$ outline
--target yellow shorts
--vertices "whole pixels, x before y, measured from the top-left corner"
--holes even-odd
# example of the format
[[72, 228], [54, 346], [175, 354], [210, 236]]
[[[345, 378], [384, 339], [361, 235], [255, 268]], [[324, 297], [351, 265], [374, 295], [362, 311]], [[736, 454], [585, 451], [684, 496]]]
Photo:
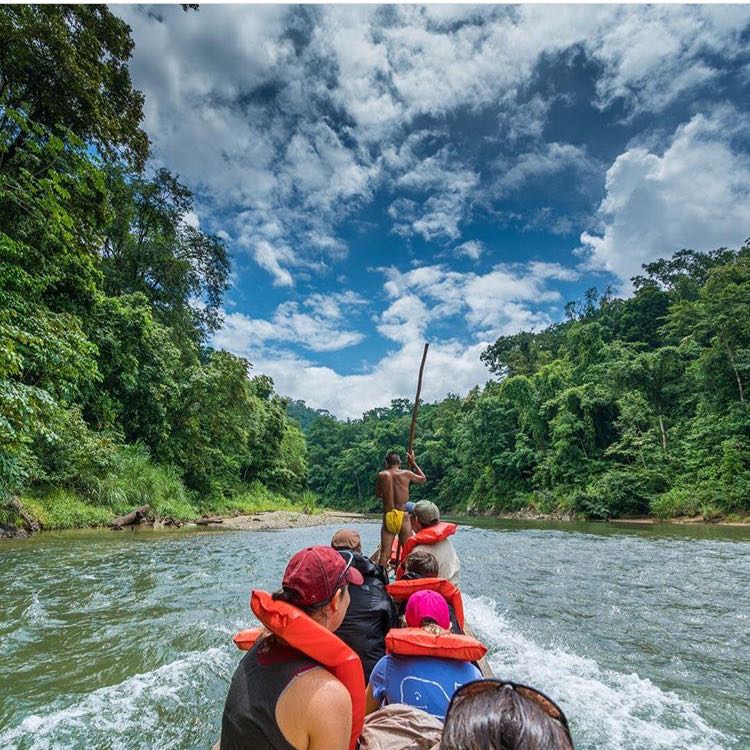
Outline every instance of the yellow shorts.
[[393, 509], [386, 513], [384, 519], [385, 523], [385, 527], [390, 533], [397, 534], [399, 533], [403, 524], [405, 513], [403, 510]]

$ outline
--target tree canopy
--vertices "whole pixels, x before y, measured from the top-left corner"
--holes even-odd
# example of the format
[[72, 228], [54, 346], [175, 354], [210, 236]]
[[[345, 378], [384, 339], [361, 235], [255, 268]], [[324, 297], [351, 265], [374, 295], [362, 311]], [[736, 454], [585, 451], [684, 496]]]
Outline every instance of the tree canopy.
[[[590, 290], [582, 301], [567, 305], [568, 320], [538, 332], [525, 331], [497, 339], [481, 357], [498, 379], [469, 394], [422, 406], [415, 448], [429, 482], [413, 489], [417, 497], [428, 497], [444, 508], [482, 512], [511, 512], [530, 508], [538, 512], [573, 513], [598, 518], [651, 514], [662, 516], [702, 514], [707, 517], [750, 511], [750, 419], [748, 404], [750, 374], [750, 246], [736, 252], [725, 249], [707, 253], [684, 250], [644, 267], [644, 274], [635, 279], [635, 295], [625, 300]], [[407, 444], [409, 403], [394, 402], [389, 409], [372, 410], [356, 421], [340, 422], [324, 416], [309, 425], [310, 486], [333, 504], [347, 508], [377, 508], [371, 485], [387, 451]]]
[[156, 475], [143, 461], [160, 466], [165, 487], [183, 486], [176, 494], [197, 508], [225, 504], [260, 486], [289, 495], [302, 492], [307, 478], [306, 448], [300, 428], [285, 415], [285, 401], [274, 394], [271, 380], [253, 376], [248, 361], [208, 346], [209, 336], [217, 329], [230, 266], [224, 241], [200, 228], [195, 218], [193, 193], [168, 171], [144, 169], [149, 144], [141, 126], [143, 98], [131, 85], [127, 64], [132, 47], [129, 28], [104, 6], [57, 6], [5, 6], [0, 9], [0, 32], [5, 43], [0, 51], [0, 495], [19, 493], [43, 494], [63, 487], [80, 493], [89, 502], [116, 506], [130, 490], [117, 481], [117, 471], [138, 471], [137, 482]]

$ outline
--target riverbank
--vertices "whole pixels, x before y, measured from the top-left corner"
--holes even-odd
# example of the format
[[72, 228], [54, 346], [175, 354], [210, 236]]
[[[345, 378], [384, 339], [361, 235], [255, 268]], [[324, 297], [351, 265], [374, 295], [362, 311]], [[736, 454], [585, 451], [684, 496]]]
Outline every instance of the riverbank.
[[[196, 516], [192, 518], [177, 521], [171, 518], [145, 518], [140, 522], [128, 528], [160, 528], [169, 527], [192, 528], [203, 525], [232, 530], [256, 530], [260, 531], [310, 527], [320, 525], [345, 525], [357, 522], [378, 520], [376, 516], [361, 513], [329, 510], [298, 506], [289, 503], [281, 509], [275, 508], [259, 509], [246, 513], [242, 513], [236, 509], [230, 514], [211, 515], [209, 524], [206, 516]], [[38, 518], [32, 516], [30, 520], [39, 527], [33, 530], [21, 519], [16, 523], [0, 523], [0, 539], [24, 538], [40, 532], [79, 528], [107, 528], [110, 524], [110, 519], [103, 523], [71, 524], [64, 527], [58, 525], [50, 528], [39, 524]]]
[[360, 513], [341, 512], [325, 510], [313, 513], [301, 511], [270, 511], [249, 515], [241, 515], [231, 516], [223, 519], [222, 528], [248, 530], [274, 530], [292, 528], [310, 527], [320, 525], [347, 525], [357, 522], [377, 520], [373, 516]]
[[617, 524], [657, 525], [664, 524], [689, 525], [750, 526], [750, 516], [729, 515], [724, 517], [706, 517], [702, 515], [667, 518], [649, 516], [633, 517], [622, 517], [607, 519], [588, 519], [568, 513], [541, 513], [533, 509], [525, 509], [511, 513], [496, 513], [490, 512], [479, 514], [466, 514], [470, 517], [524, 521], [558, 521], [571, 522], [594, 521]]

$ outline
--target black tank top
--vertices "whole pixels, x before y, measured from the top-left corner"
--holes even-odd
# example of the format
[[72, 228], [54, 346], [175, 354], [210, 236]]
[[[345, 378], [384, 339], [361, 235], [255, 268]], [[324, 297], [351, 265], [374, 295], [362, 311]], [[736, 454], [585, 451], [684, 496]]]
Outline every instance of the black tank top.
[[275, 638], [269, 637], [256, 644], [242, 659], [233, 676], [222, 717], [221, 750], [296, 750], [285, 738], [277, 724], [275, 716], [276, 704], [283, 691], [295, 677], [320, 665], [297, 650], [279, 643]]

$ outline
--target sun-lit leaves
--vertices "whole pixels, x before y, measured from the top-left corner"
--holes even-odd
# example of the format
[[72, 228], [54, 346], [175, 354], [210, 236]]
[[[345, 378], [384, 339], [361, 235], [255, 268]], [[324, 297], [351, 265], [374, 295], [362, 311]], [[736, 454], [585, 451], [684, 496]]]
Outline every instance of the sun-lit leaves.
[[0, 33], [5, 41], [0, 59], [0, 495], [27, 492], [64, 503], [77, 492], [92, 504], [121, 508], [136, 498], [131, 487], [153, 488], [155, 509], [182, 517], [198, 509], [262, 485], [287, 494], [302, 494], [307, 474], [305, 443], [298, 428], [285, 415], [285, 402], [274, 394], [270, 378], [249, 378], [247, 361], [202, 346], [219, 323], [220, 300], [227, 286], [229, 263], [224, 241], [199, 229], [191, 191], [164, 169], [152, 174], [138, 171], [147, 155], [147, 140], [140, 128], [142, 96], [131, 87], [127, 64], [132, 45], [128, 27], [102, 6], [18, 6], [0, 10]]

